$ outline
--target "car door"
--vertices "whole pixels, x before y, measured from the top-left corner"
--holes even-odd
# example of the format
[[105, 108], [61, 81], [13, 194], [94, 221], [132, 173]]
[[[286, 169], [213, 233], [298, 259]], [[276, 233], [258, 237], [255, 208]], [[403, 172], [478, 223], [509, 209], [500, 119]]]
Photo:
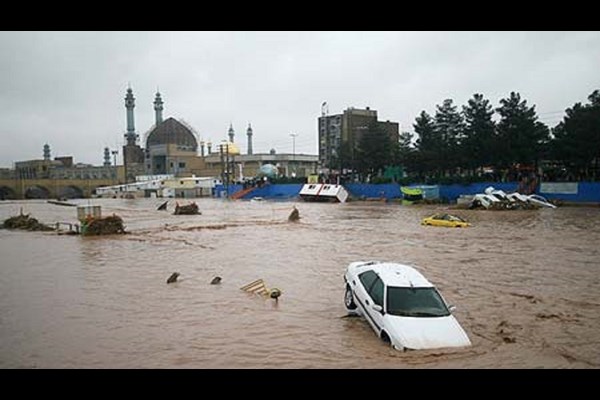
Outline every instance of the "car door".
[[[374, 304], [380, 304], [383, 308], [383, 283], [374, 271], [368, 270], [358, 275], [360, 284], [356, 285], [355, 292], [358, 304], [364, 316], [375, 331], [379, 334], [382, 326], [382, 314], [372, 308]], [[371, 296], [375, 294], [376, 300]]]
[[354, 293], [356, 298], [358, 307], [362, 310], [360, 311], [364, 313], [366, 312], [366, 305], [365, 301], [369, 299], [368, 291], [373, 283], [377, 277], [376, 273], [372, 270], [368, 270], [358, 274], [356, 281], [353, 286]]
[[[370, 316], [372, 317], [373, 321], [377, 328], [376, 330], [379, 336], [384, 326], [384, 294], [385, 286], [382, 280], [377, 276], [370, 289], [368, 293], [371, 301], [366, 301], [366, 305], [369, 309]], [[381, 307], [379, 310], [374, 309], [374, 305]]]

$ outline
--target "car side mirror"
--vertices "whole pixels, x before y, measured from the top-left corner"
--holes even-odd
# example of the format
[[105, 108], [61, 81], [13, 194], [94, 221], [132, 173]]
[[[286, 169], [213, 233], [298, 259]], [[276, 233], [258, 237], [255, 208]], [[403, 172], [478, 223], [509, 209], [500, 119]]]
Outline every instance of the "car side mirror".
[[448, 308], [449, 312], [452, 313], [456, 310], [456, 306], [454, 305], [449, 305]]
[[373, 304], [372, 307], [374, 310], [382, 314], [383, 314], [383, 310], [382, 306], [375, 304]]

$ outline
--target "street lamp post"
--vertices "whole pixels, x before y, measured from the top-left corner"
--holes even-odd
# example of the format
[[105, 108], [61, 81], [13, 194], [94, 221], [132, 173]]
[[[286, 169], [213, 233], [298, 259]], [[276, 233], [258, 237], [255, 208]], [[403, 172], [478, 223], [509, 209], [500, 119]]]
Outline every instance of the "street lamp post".
[[118, 150], [112, 150], [111, 153], [113, 155], [114, 163], [114, 171], [113, 178], [114, 178], [113, 182], [114, 184], [117, 180], [117, 158]]
[[289, 135], [292, 137], [293, 141], [293, 156], [292, 163], [294, 166], [293, 177], [297, 176], [296, 175], [295, 157], [295, 138], [299, 135], [295, 133], [293, 133]]

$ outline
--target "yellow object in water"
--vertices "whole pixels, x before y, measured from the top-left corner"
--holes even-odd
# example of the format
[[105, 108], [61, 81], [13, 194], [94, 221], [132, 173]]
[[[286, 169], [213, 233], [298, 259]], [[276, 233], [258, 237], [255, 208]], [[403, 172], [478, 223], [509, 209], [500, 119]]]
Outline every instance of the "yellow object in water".
[[417, 188], [401, 187], [401, 192], [404, 194], [412, 196], [416, 196], [421, 195], [423, 194], [421, 189]]
[[423, 225], [427, 225], [449, 227], [467, 227], [471, 225], [470, 223], [459, 217], [448, 214], [436, 214], [429, 217], [423, 219], [421, 223]]
[[412, 202], [422, 200], [423, 198], [423, 191], [419, 188], [415, 188], [401, 187], [401, 191], [403, 195], [403, 199], [402, 204], [412, 204]]

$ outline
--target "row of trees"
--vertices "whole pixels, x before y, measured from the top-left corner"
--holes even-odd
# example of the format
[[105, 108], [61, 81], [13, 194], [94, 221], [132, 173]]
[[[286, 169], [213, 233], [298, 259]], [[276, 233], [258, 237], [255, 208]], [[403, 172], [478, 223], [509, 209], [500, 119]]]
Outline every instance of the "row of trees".
[[509, 171], [517, 166], [528, 166], [535, 170], [543, 163], [549, 179], [558, 179], [599, 180], [598, 162], [600, 157], [600, 93], [597, 89], [588, 97], [589, 103], [584, 105], [578, 103], [567, 110], [563, 121], [551, 129], [539, 120], [534, 106], [528, 106], [519, 93], [511, 92], [509, 97], [500, 100], [500, 106], [495, 108], [480, 94], [475, 94], [460, 111], [450, 98], [437, 105], [433, 116], [424, 111], [415, 119], [414, 132], [401, 132], [399, 143], [394, 143], [380, 126], [372, 124], [361, 139], [353, 162], [347, 161], [342, 167], [358, 171], [361, 176], [378, 175], [386, 166], [400, 165], [413, 177], [422, 181], [439, 179], [450, 176], [482, 176], [485, 167], [497, 171]]

